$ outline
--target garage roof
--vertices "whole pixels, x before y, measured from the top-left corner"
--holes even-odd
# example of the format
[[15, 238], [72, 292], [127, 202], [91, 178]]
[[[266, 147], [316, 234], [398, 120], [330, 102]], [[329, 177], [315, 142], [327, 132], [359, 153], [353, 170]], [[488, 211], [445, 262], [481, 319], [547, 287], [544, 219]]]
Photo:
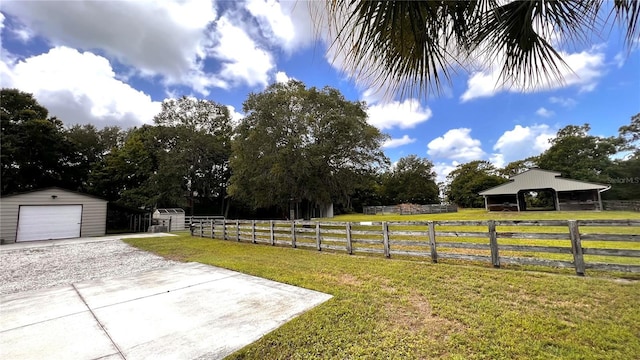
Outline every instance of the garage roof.
[[56, 189], [54, 190], [58, 190], [76, 194], [98, 200], [104, 201], [108, 201], [104, 199], [99, 197], [76, 191], [54, 186], [50, 187], [33, 189], [28, 191], [27, 191], [11, 194], [2, 196], [2, 198], [6, 198], [10, 197], [23, 195], [33, 193], [46, 191]]
[[560, 178], [561, 173], [539, 169], [531, 169], [511, 177], [509, 182], [478, 193], [483, 196], [490, 195], [516, 195], [520, 190], [552, 189], [559, 192], [566, 191], [593, 190], [605, 190], [610, 187], [607, 185], [580, 181], [568, 179]]

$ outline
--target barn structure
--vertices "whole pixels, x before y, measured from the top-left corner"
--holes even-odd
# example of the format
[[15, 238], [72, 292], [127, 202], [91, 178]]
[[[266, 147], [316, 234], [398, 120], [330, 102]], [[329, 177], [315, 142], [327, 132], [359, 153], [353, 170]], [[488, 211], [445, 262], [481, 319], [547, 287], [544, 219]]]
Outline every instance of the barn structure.
[[485, 208], [489, 211], [512, 211], [545, 210], [567, 211], [582, 210], [602, 210], [601, 193], [609, 189], [609, 185], [572, 180], [560, 177], [561, 173], [534, 168], [511, 177], [509, 182], [478, 193], [485, 199]]
[[52, 187], [13, 195], [3, 196], [0, 200], [0, 242], [3, 243], [84, 237], [89, 236], [104, 236], [106, 231], [107, 201], [96, 197], [56, 187]]

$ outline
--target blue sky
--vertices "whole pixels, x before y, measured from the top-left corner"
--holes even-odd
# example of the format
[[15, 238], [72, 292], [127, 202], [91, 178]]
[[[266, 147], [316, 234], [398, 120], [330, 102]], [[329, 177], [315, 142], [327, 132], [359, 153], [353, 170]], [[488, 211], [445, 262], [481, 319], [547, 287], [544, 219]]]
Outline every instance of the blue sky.
[[526, 91], [496, 87], [495, 70], [481, 61], [465, 70], [459, 68], [451, 84], [442, 95], [423, 98], [381, 98], [356, 79], [350, 78], [344, 71], [338, 54], [328, 48], [328, 32], [314, 23], [312, 14], [322, 15], [321, 2], [258, 0], [235, 1], [173, 0], [157, 1], [5, 1], [0, 6], [0, 85], [29, 92], [67, 125], [92, 123], [99, 127], [110, 125], [125, 127], [151, 123], [164, 98], [186, 95], [210, 99], [229, 106], [237, 120], [242, 117], [242, 103], [250, 92], [259, 92], [272, 82], [296, 78], [310, 86], [338, 88], [349, 100], [363, 100], [368, 102], [369, 122], [391, 136], [384, 149], [392, 162], [412, 153], [429, 159], [435, 164], [440, 180], [458, 164], [480, 159], [490, 161], [498, 166], [543, 152], [558, 129], [569, 124], [591, 123], [593, 135], [616, 136], [618, 127], [628, 124], [632, 115], [640, 112], [640, 55], [638, 38], [631, 49], [624, 47], [624, 36], [617, 27], [606, 26], [604, 34], [594, 34], [581, 44], [558, 48], [573, 71], [566, 71], [565, 81]]

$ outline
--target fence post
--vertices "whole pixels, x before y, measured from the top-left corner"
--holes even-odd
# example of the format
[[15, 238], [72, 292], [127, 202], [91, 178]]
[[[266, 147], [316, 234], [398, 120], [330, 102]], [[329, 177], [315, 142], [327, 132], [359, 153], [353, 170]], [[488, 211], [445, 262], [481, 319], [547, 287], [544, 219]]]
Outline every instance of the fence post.
[[488, 231], [490, 246], [492, 263], [494, 267], [499, 268], [500, 266], [499, 250], [498, 247], [496, 227], [494, 220], [488, 220]]
[[346, 227], [346, 250], [349, 255], [353, 254], [352, 247], [351, 228], [351, 223], [349, 222], [347, 222]]
[[240, 242], [240, 228], [239, 219], [236, 219], [236, 224], [235, 222], [236, 228], [236, 241], [239, 242]]
[[321, 240], [320, 223], [318, 222], [316, 222], [316, 246], [318, 251], [321, 251]]
[[436, 244], [435, 225], [434, 221], [429, 221], [428, 224], [429, 241], [431, 253], [431, 258], [433, 263], [437, 263], [438, 259]]
[[172, 219], [170, 216], [169, 221], [168, 233], [169, 232], [171, 232], [172, 228]]
[[295, 248], [296, 248], [296, 242], [295, 225], [295, 220], [292, 220], [291, 223], [291, 237], [292, 247]]
[[574, 263], [577, 275], [581, 276], [585, 276], [585, 264], [583, 254], [578, 223], [576, 220], [569, 220], [568, 223], [570, 235], [572, 252], [574, 260]]
[[384, 252], [384, 256], [388, 258], [390, 257], [390, 248], [388, 230], [388, 226], [387, 222], [383, 222], [382, 224], [383, 230], [383, 242]]
[[252, 243], [256, 244], [256, 220], [252, 220]]
[[214, 237], [214, 222], [213, 218], [210, 222], [211, 230], [211, 234], [210, 232], [211, 238], [212, 240]]
[[228, 234], [227, 223], [227, 219], [225, 219], [222, 221], [223, 227], [223, 240], [228, 240]]
[[274, 221], [272, 220], [270, 220], [270, 243], [272, 246], [275, 245], [275, 241], [274, 226]]

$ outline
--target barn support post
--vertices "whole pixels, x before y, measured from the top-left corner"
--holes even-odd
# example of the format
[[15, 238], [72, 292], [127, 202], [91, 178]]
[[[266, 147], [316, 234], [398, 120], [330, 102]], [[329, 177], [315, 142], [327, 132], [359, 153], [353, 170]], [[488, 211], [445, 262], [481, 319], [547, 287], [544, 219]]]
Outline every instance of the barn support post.
[[236, 231], [236, 238], [237, 242], [240, 242], [240, 224], [238, 219], [237, 218], [235, 223]]
[[585, 264], [583, 254], [578, 223], [576, 220], [569, 220], [568, 225], [570, 234], [571, 244], [571, 248], [574, 259], [574, 263], [577, 275], [581, 276], [585, 276]]

